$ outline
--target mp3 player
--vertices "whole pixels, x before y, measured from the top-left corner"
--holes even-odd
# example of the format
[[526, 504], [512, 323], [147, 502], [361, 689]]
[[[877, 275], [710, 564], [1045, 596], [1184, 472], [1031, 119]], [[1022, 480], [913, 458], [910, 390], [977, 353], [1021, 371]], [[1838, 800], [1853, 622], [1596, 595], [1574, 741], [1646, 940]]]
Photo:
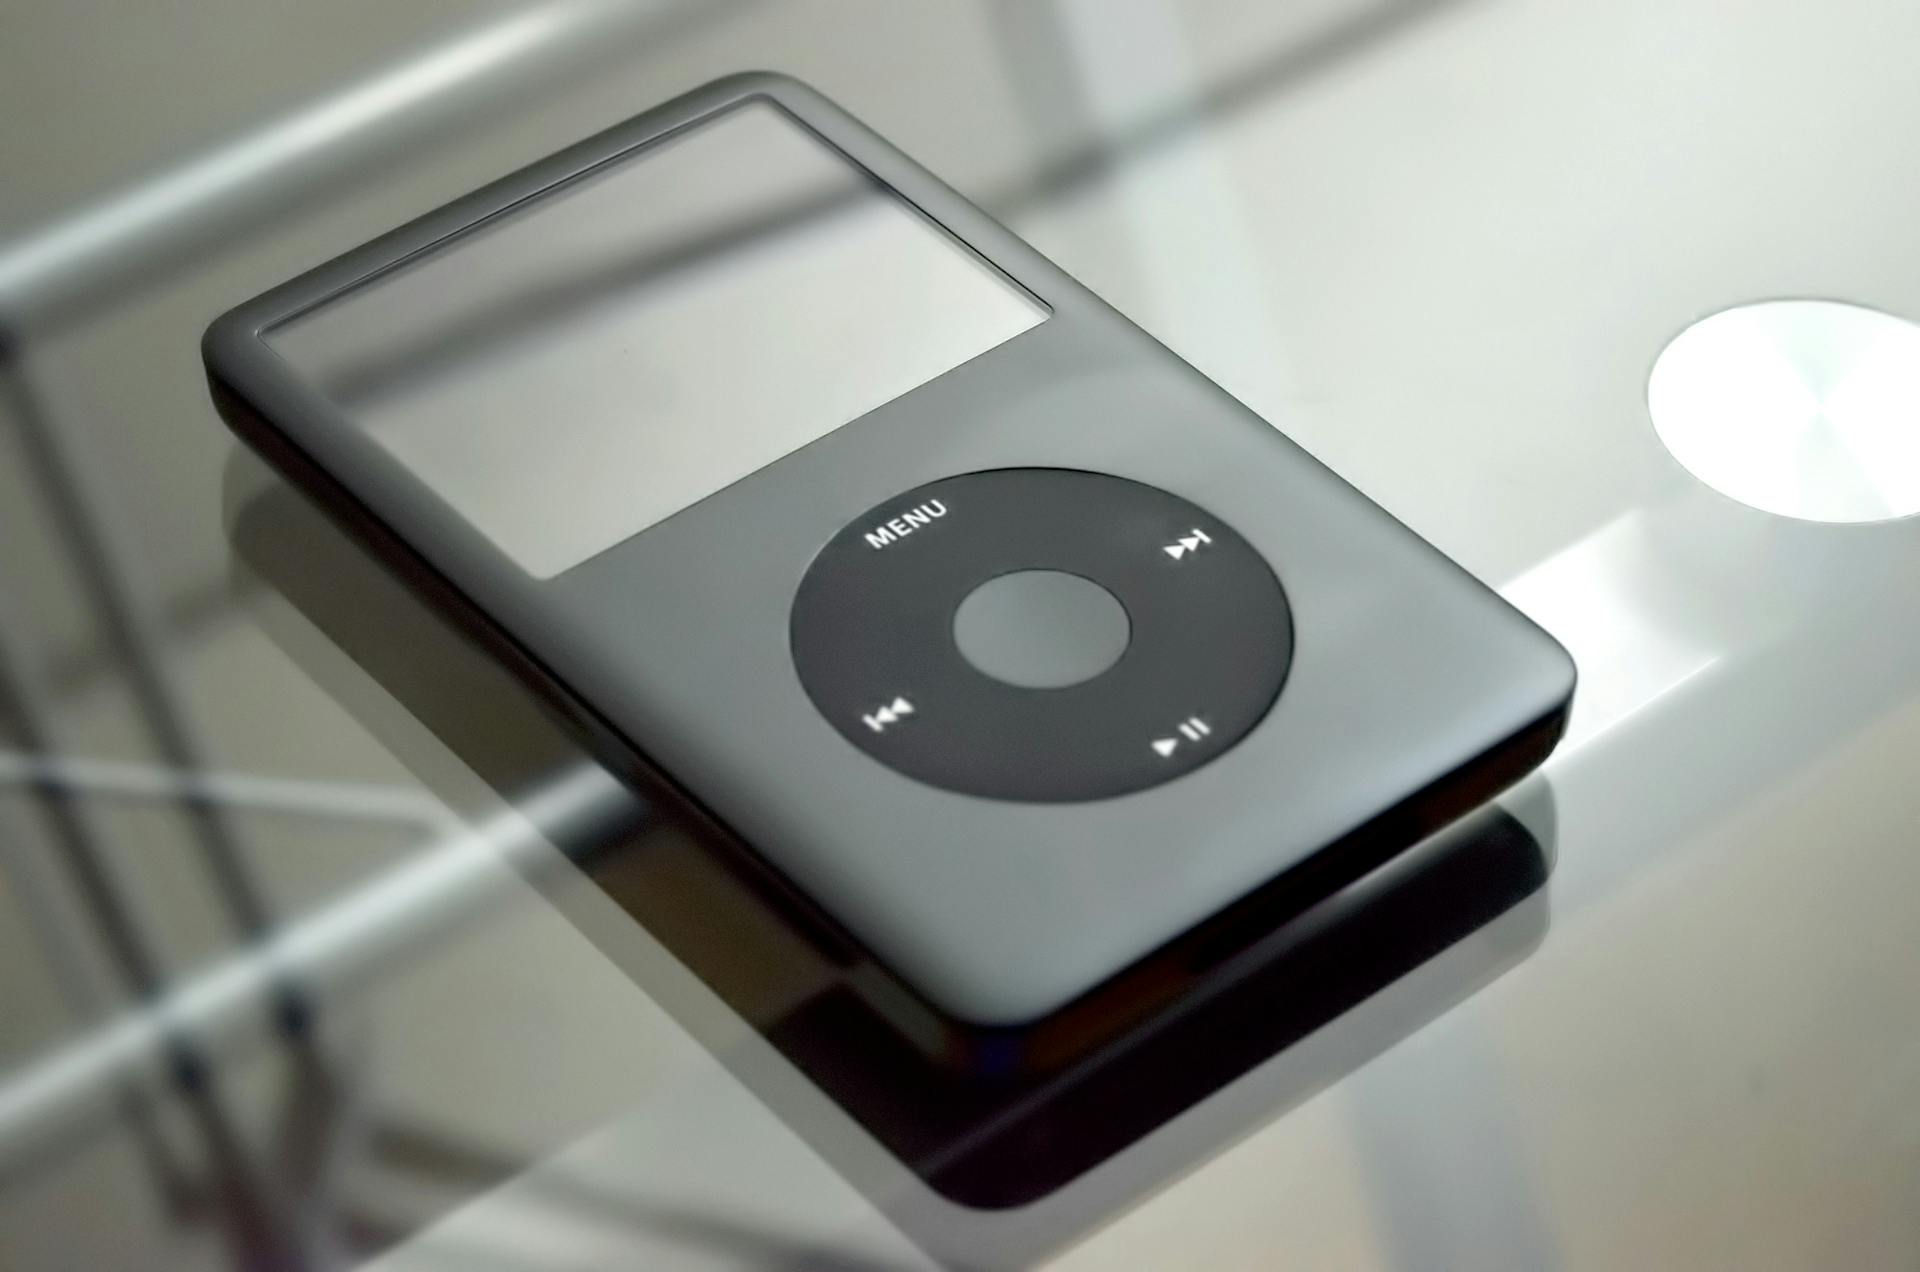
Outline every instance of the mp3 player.
[[1390, 827], [1402, 845], [1486, 799], [1543, 759], [1560, 736], [1575, 678], [1567, 653], [1519, 613], [978, 209], [811, 89], [781, 76], [754, 73], [713, 83], [470, 195], [238, 307], [212, 324], [203, 347], [217, 403], [236, 431], [478, 630], [617, 767], [664, 776], [923, 1001], [969, 1025], [1020, 1026], [1050, 1016], [1276, 880], [1337, 877], [1341, 853]]

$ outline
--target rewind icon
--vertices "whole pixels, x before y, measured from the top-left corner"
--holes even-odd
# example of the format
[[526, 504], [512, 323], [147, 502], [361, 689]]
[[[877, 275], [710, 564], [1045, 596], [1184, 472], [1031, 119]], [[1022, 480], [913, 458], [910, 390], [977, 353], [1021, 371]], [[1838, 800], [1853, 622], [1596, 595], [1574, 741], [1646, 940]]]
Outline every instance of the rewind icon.
[[1163, 546], [1163, 551], [1177, 561], [1189, 553], [1197, 551], [1203, 544], [1212, 544], [1212, 539], [1203, 531], [1195, 527], [1186, 535], [1179, 537], [1176, 542]]
[[881, 732], [904, 717], [914, 714], [914, 708], [910, 701], [898, 695], [892, 702], [881, 706], [871, 714], [864, 714], [861, 718], [868, 728], [877, 733]]

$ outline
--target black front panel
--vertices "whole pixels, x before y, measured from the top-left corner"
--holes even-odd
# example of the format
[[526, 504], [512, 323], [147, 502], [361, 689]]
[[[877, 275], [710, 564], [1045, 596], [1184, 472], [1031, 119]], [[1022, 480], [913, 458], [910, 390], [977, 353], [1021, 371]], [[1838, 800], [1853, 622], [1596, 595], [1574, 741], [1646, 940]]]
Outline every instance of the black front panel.
[[[1288, 603], [1269, 564], [1239, 535], [1207, 511], [1152, 486], [1094, 472], [1034, 468], [972, 473], [923, 485], [877, 507], [842, 530], [815, 558], [794, 600], [791, 635], [796, 668], [812, 701], [842, 735], [873, 757], [904, 774], [945, 789], [1003, 800], [1068, 803], [1116, 796], [1160, 784], [1209, 762], [1243, 737], [1271, 708], [1289, 667], [1292, 639]], [[1041, 688], [983, 670], [955, 638], [956, 615], [1000, 581], [1027, 583], [994, 599], [991, 637], [972, 640], [1012, 666], [1058, 667], [1078, 634], [1097, 649], [1117, 636], [1118, 658], [1097, 657], [1083, 680]], [[1118, 625], [1069, 585], [1081, 579], [1106, 591], [1125, 613]]]
[[[271, 292], [216, 322], [205, 343], [212, 379], [283, 453], [325, 476], [321, 494], [405, 544], [403, 559], [462, 600], [538, 686], [625, 766], [642, 756], [695, 798], [938, 1008], [973, 1023], [1026, 1023], [1054, 1010], [1214, 912], [1422, 792], [1486, 794], [1483, 756], [1518, 732], [1562, 717], [1573, 676], [1567, 655], [1522, 617], [1024, 244], [817, 94], [775, 76], [724, 80], [512, 176]], [[655, 140], [756, 96], [772, 101], [1041, 303], [1053, 316], [776, 460], [738, 451], [740, 479], [548, 579], [510, 553], [259, 335]], [[570, 520], [586, 502], [566, 494], [526, 505], [540, 519]], [[649, 453], [607, 469], [615, 485], [660, 470]], [[635, 438], [657, 416], [631, 402]], [[701, 446], [732, 447], [740, 439], [718, 429]], [[831, 350], [833, 363], [866, 356], [853, 346]]]

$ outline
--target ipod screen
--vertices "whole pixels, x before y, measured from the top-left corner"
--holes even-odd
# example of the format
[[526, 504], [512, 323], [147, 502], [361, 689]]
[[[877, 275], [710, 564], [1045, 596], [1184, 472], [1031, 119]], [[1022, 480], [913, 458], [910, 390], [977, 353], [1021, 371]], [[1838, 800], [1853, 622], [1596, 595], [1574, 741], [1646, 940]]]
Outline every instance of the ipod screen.
[[264, 333], [275, 352], [522, 568], [550, 578], [1043, 321], [1048, 311], [1033, 297], [776, 106], [756, 98], [615, 159], [455, 236]]

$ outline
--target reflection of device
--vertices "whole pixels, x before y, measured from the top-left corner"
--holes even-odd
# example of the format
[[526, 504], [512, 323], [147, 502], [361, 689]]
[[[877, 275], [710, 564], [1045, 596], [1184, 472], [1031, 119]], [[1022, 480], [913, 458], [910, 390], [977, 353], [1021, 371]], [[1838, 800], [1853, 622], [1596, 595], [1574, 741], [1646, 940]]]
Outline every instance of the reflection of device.
[[[1238, 1079], [1240, 1108], [1283, 1109], [1424, 1024], [1528, 955], [1544, 934], [1553, 806], [1545, 783], [1463, 819], [1348, 884], [1304, 903], [1238, 905], [1178, 940], [1154, 962], [1180, 988], [1175, 1008], [1111, 1026], [1101, 1047], [1080, 1047], [1033, 1072], [1007, 1071], [1053, 1041], [1062, 1012], [1040, 1029], [953, 1031], [945, 1061], [970, 1044], [972, 1065], [939, 1064], [914, 1048], [861, 990], [865, 974], [750, 868], [667, 791], [643, 780], [629, 797], [581, 778], [592, 763], [475, 647], [382, 573], [298, 496], [239, 455], [228, 465], [229, 528], [238, 556], [294, 606], [262, 611], [266, 632], [417, 774], [457, 806], [472, 800], [471, 773], [525, 813], [597, 885], [597, 895], [571, 887], [549, 867], [531, 877], [583, 933], [737, 1071], [754, 1092], [919, 1241], [963, 1252], [961, 1263], [1026, 1266], [1033, 1258], [981, 1259], [987, 1233], [944, 1212], [916, 1213], [860, 1137], [845, 1135], [740, 1045], [734, 1024], [692, 1009], [652, 952], [656, 940], [901, 1163], [948, 1198], [981, 1208], [1021, 1205], [1046, 1194]], [[1245, 1127], [1229, 1114], [1214, 1132], [1173, 1135], [1102, 1190], [1117, 1207]], [[1024, 1210], [1017, 1239], [1048, 1249], [1063, 1221]], [[1075, 1232], [1093, 1221], [1084, 1193], [1065, 1222]], [[1317, 1043], [1272, 1066], [1273, 1055], [1317, 1030]], [[583, 808], [552, 794], [568, 788], [600, 792]], [[636, 919], [653, 941], [636, 941], [618, 915]], [[363, 677], [406, 707], [397, 717]], [[418, 736], [423, 723], [458, 763]], [[1377, 992], [1424, 963], [1420, 977]]]
[[210, 330], [205, 351], [217, 398], [237, 429], [448, 596], [604, 749], [658, 766], [927, 1000], [977, 1024], [1026, 1023], [1066, 1003], [1276, 877], [1332, 883], [1378, 853], [1381, 825], [1417, 832], [1476, 804], [1542, 758], [1560, 732], [1573, 677], [1565, 652], [1527, 621], [989, 219], [811, 91], [773, 76], [718, 82], [462, 200], [234, 310]]

